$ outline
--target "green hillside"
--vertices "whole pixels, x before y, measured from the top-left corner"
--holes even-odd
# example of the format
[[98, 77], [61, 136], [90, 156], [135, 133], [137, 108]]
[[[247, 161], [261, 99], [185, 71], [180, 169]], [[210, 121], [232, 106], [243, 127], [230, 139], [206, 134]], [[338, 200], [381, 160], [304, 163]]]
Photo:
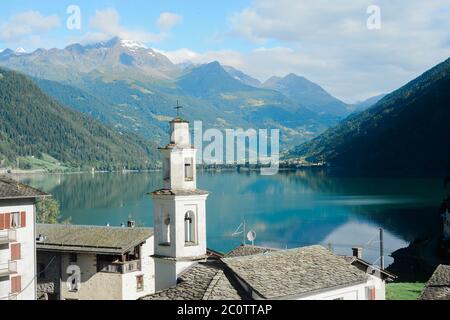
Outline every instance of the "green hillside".
[[351, 116], [336, 127], [329, 130], [312, 141], [295, 148], [291, 153], [291, 157], [301, 157], [314, 161], [326, 161], [330, 166], [376, 172], [387, 172], [404, 173], [408, 172], [423, 173], [442, 173], [447, 169], [450, 159], [450, 58], [398, 90], [387, 96], [367, 111]]
[[28, 78], [15, 72], [0, 68], [0, 159], [14, 165], [19, 157], [43, 159], [46, 154], [67, 166], [74, 168], [83, 167], [92, 167], [109, 170], [126, 168], [131, 169], [143, 169], [155, 167], [155, 148], [152, 144], [133, 134], [118, 132], [81, 113], [75, 112], [55, 101], [45, 94]]

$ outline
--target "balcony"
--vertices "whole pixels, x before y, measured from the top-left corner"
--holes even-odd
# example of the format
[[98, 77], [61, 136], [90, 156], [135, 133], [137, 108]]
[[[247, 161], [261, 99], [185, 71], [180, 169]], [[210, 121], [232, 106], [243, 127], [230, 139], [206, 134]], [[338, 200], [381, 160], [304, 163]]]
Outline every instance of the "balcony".
[[97, 265], [98, 272], [110, 273], [125, 274], [137, 271], [141, 271], [141, 260], [133, 260], [135, 261], [121, 262], [98, 262]]
[[18, 239], [17, 238], [16, 230], [12, 229], [8, 229], [10, 230], [1, 230], [0, 233], [0, 245], [3, 244], [7, 244], [13, 242], [14, 242]]
[[0, 277], [6, 276], [17, 273], [17, 262], [15, 261], [9, 261], [6, 263], [0, 263]]

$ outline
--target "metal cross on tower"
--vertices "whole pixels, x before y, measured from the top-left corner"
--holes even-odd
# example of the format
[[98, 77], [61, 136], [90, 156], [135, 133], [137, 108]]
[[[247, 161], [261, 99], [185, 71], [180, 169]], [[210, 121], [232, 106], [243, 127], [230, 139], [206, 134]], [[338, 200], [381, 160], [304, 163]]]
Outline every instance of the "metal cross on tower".
[[179, 117], [179, 110], [183, 108], [183, 107], [179, 105], [179, 101], [177, 99], [177, 107], [173, 108], [177, 110], [177, 117]]

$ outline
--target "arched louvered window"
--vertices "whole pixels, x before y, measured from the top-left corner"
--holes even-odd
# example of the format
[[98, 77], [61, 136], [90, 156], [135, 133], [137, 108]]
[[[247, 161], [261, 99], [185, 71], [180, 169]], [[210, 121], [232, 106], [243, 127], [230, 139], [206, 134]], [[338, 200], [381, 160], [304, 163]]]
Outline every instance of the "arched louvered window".
[[170, 227], [171, 221], [169, 215], [166, 215], [163, 220], [162, 222], [162, 226], [161, 231], [162, 229], [161, 239], [161, 243], [167, 245], [171, 243], [171, 234], [170, 236], [171, 230], [171, 225]]
[[195, 213], [192, 211], [188, 211], [185, 215], [185, 240], [186, 244], [195, 244], [196, 240], [196, 227], [195, 229], [196, 222]]

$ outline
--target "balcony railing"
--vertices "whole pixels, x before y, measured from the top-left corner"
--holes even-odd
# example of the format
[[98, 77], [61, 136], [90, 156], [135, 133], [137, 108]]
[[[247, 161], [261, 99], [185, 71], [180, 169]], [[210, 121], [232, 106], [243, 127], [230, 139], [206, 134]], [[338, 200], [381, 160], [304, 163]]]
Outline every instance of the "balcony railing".
[[6, 263], [0, 263], [0, 276], [4, 276], [17, 273], [17, 262], [15, 261], [9, 261]]
[[17, 239], [17, 234], [16, 230], [12, 229], [7, 229], [9, 230], [1, 230], [0, 233], [0, 244], [15, 242]]
[[124, 274], [133, 272], [137, 271], [141, 271], [141, 260], [133, 260], [135, 261], [123, 262], [98, 262], [98, 272], [113, 273]]

